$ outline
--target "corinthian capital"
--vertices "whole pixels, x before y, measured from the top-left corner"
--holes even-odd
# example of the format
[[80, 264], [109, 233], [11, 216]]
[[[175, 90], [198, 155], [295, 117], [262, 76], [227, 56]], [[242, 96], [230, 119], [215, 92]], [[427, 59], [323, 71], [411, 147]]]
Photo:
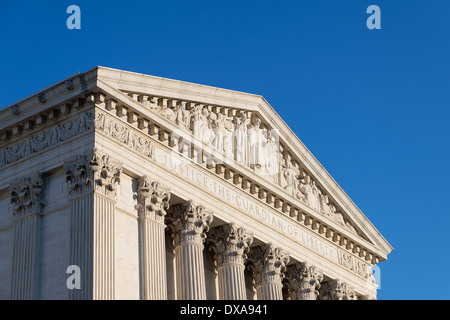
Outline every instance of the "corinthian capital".
[[138, 203], [136, 207], [139, 213], [139, 217], [143, 218], [148, 217], [160, 222], [164, 224], [164, 218], [166, 215], [169, 208], [169, 201], [172, 194], [167, 190], [163, 189], [158, 181], [152, 181], [148, 176], [144, 175], [138, 181]]
[[209, 229], [209, 226], [213, 219], [213, 215], [205, 209], [203, 205], [196, 204], [194, 201], [190, 200], [185, 203], [174, 206], [174, 209], [167, 218], [168, 225], [175, 246], [185, 243], [190, 243], [203, 244], [206, 238], [206, 233]]
[[11, 201], [13, 212], [13, 219], [17, 219], [22, 218], [28, 215], [37, 214], [41, 214], [41, 208], [46, 205], [43, 200], [44, 182], [40, 173], [37, 173], [30, 177], [25, 177], [14, 183], [10, 185]]
[[319, 293], [320, 283], [323, 279], [323, 275], [321, 271], [317, 269], [313, 266], [307, 263], [300, 263], [288, 266], [287, 269], [286, 286], [288, 290], [290, 300], [317, 300]]
[[214, 253], [214, 258], [218, 267], [224, 264], [233, 263], [244, 265], [247, 258], [247, 254], [253, 241], [253, 235], [244, 229], [245, 228], [238, 227], [233, 223], [229, 223], [229, 224], [212, 229], [208, 237], [210, 246], [210, 250]]
[[66, 180], [69, 184], [69, 196], [74, 197], [86, 194], [93, 191], [96, 191], [112, 199], [115, 199], [117, 186], [120, 182], [120, 175], [122, 171], [122, 166], [117, 162], [113, 161], [109, 155], [100, 153], [95, 147], [92, 151], [82, 154], [77, 155], [75, 158], [65, 163], [64, 168], [66, 171]]
[[273, 282], [281, 284], [287, 264], [289, 261], [289, 254], [280, 248], [275, 246], [271, 243], [267, 243], [256, 247], [253, 247], [249, 255], [249, 260], [251, 261], [249, 268], [252, 273], [256, 286], [262, 283], [268, 283]]
[[333, 280], [327, 281], [322, 283], [319, 293], [319, 299], [322, 300], [344, 300], [346, 296], [347, 288], [347, 287], [346, 283], [338, 279]]

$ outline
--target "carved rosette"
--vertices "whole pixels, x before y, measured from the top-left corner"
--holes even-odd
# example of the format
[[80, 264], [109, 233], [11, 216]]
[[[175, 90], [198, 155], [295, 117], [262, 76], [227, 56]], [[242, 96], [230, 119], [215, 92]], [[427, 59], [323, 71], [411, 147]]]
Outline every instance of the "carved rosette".
[[244, 265], [246, 261], [250, 246], [253, 241], [253, 235], [244, 229], [245, 228], [237, 227], [233, 222], [226, 225], [214, 228], [208, 236], [210, 246], [210, 250], [214, 253], [214, 258], [218, 268], [224, 264], [235, 264]]
[[250, 263], [249, 268], [252, 273], [255, 284], [257, 286], [262, 284], [275, 283], [280, 285], [284, 277], [284, 273], [286, 270], [286, 266], [290, 259], [289, 254], [280, 248], [275, 246], [271, 243], [267, 243], [253, 248], [249, 256]]
[[354, 289], [347, 287], [346, 283], [338, 279], [327, 281], [322, 283], [319, 293], [319, 300], [357, 300], [357, 297], [355, 293]]
[[289, 299], [294, 300], [317, 300], [319, 294], [320, 284], [323, 279], [323, 273], [319, 270], [312, 266], [307, 263], [298, 263], [298, 264], [287, 266], [287, 274], [285, 287], [288, 289]]
[[41, 173], [37, 173], [32, 176], [23, 178], [18, 181], [10, 185], [11, 201], [13, 212], [13, 219], [16, 220], [32, 214], [40, 214], [42, 207], [44, 207], [46, 203], [43, 201], [44, 183]]
[[158, 181], [151, 181], [148, 176], [144, 175], [138, 181], [138, 203], [136, 206], [140, 218], [151, 218], [161, 223], [164, 223], [164, 219], [166, 215], [169, 208], [169, 201], [172, 194], [167, 190], [163, 189]]
[[64, 167], [66, 171], [66, 180], [69, 184], [69, 197], [74, 198], [78, 196], [84, 195], [90, 192], [95, 191], [111, 199], [116, 199], [117, 186], [120, 182], [120, 175], [122, 171], [122, 166], [117, 162], [112, 161], [109, 155], [102, 155], [95, 147], [92, 151], [87, 153], [78, 155], [72, 160], [65, 163]]
[[168, 227], [171, 232], [171, 236], [175, 247], [181, 244], [191, 243], [196, 244], [203, 244], [206, 238], [206, 234], [209, 230], [209, 227], [213, 219], [213, 215], [205, 209], [203, 205], [196, 204], [194, 201], [190, 200], [185, 203], [174, 206], [174, 210], [172, 212], [167, 218]]

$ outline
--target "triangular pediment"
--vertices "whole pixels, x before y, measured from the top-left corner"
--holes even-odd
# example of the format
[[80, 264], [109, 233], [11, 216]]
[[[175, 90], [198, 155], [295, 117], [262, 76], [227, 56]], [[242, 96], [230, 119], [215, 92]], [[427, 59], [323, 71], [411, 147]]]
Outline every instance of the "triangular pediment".
[[[99, 67], [96, 69], [98, 81], [96, 86], [119, 101], [137, 105], [148, 113], [149, 117], [167, 127], [167, 122], [182, 130], [188, 131], [211, 149], [216, 156], [225, 154], [227, 165], [250, 177], [252, 181], [256, 181], [256, 193], [279, 194], [283, 212], [297, 216], [299, 221], [307, 216], [325, 225], [341, 238], [340, 242], [360, 243], [371, 252], [376, 252], [380, 260], [384, 260], [392, 248], [365, 216], [351, 200], [262, 96], [185, 82], [107, 68]], [[235, 142], [244, 138], [238, 148]]]

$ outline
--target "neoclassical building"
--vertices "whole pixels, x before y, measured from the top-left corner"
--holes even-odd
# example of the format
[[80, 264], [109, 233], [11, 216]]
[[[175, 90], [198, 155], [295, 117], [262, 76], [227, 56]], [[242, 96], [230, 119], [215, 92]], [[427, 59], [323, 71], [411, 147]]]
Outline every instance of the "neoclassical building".
[[386, 259], [392, 248], [389, 244], [309, 151], [262, 96], [102, 67], [70, 77], [0, 110], [0, 299], [106, 299], [253, 300], [345, 300], [376, 299], [377, 285], [372, 271], [374, 266]]

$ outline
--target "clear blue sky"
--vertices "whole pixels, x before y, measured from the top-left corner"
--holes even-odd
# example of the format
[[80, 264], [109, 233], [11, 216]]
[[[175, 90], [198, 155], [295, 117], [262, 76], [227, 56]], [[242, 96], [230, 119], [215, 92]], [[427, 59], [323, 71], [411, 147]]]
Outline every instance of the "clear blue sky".
[[[294, 1], [196, 1], [75, 1], [2, 1], [0, 5], [0, 92], [0, 108], [8, 105], [78, 71], [83, 72], [99, 65], [263, 95], [394, 248], [388, 260], [381, 263], [381, 287], [378, 292], [378, 299], [450, 299], [449, 247], [450, 211], [450, 89], [450, 0], [416, 1], [355, 0], [351, 1], [314, 0]], [[366, 27], [367, 7], [373, 3], [381, 8], [381, 30], [370, 30]], [[81, 9], [81, 30], [68, 30], [66, 7], [76, 3]]]

